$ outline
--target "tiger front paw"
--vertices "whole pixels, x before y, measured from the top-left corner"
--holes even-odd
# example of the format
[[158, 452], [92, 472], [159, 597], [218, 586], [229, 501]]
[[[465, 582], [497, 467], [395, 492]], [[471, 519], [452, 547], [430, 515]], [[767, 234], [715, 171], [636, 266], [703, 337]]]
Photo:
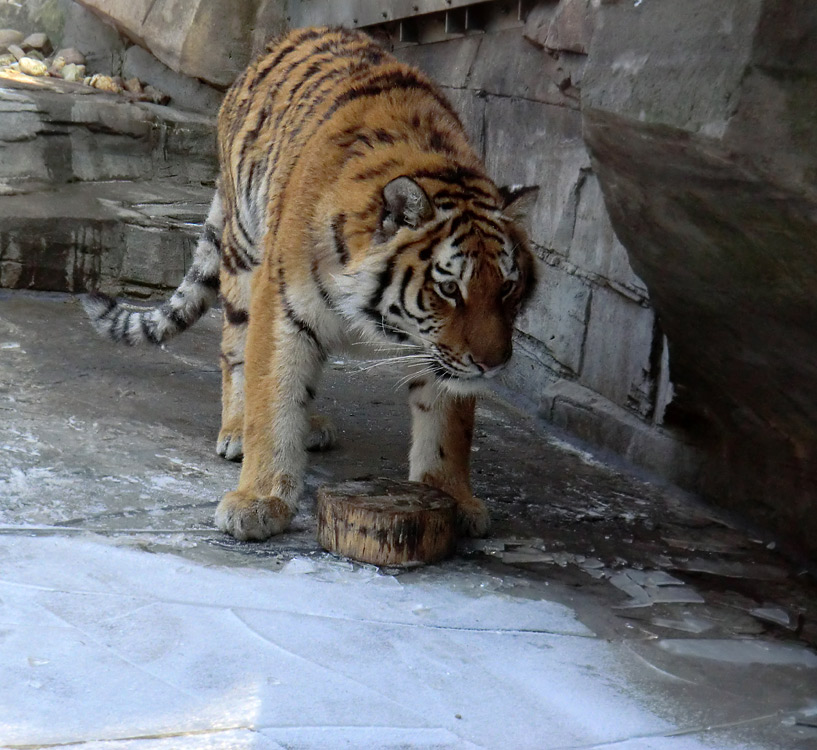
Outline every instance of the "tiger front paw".
[[457, 528], [459, 536], [478, 537], [484, 537], [490, 529], [490, 517], [484, 502], [473, 496], [467, 499], [457, 499], [456, 504]]
[[260, 498], [243, 491], [234, 491], [226, 494], [217, 507], [215, 515], [215, 523], [220, 530], [229, 534], [241, 541], [261, 541], [284, 531], [290, 525], [295, 510], [278, 497]]

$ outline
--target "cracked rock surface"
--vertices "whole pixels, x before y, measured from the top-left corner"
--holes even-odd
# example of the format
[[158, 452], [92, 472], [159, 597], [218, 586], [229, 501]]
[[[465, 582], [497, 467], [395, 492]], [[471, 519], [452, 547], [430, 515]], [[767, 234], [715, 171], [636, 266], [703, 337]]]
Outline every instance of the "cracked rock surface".
[[401, 478], [407, 473], [408, 415], [399, 372], [331, 357], [317, 405], [340, 428], [340, 448], [311, 456], [306, 493], [291, 531], [263, 543], [240, 543], [214, 529], [212, 515], [222, 493], [235, 486], [240, 468], [214, 454], [219, 417], [218, 311], [163, 349], [122, 349], [94, 336], [77, 300], [69, 295], [0, 291], [0, 670], [0, 747], [84, 745], [89, 748], [519, 748], [651, 750], [809, 749], [817, 740], [816, 590], [810, 574], [778, 555], [774, 542], [670, 487], [660, 486], [569, 444], [497, 398], [485, 398], [479, 410], [473, 459], [474, 485], [495, 518], [492, 537], [461, 542], [455, 557], [437, 566], [400, 571], [351, 564], [322, 552], [315, 541], [314, 493], [320, 484], [370, 474]]

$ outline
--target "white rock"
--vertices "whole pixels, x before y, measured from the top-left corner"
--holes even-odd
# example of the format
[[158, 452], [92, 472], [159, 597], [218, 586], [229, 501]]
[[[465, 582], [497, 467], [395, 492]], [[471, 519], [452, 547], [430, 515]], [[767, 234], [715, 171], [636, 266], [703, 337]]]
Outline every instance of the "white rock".
[[25, 73], [31, 76], [46, 76], [48, 73], [48, 66], [43, 62], [30, 57], [23, 57], [20, 61], [20, 70]]
[[82, 82], [85, 76], [85, 66], [72, 63], [67, 63], [60, 69], [59, 74], [64, 80], [74, 82]]

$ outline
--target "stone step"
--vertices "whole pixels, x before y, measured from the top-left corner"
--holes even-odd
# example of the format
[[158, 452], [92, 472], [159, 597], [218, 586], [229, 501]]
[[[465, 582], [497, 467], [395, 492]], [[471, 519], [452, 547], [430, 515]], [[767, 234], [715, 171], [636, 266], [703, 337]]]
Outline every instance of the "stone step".
[[160, 296], [177, 285], [191, 261], [197, 236], [213, 195], [212, 187], [174, 184], [163, 180], [146, 181], [113, 181], [66, 184], [55, 189], [45, 186], [0, 199], [0, 287], [75, 292], [98, 289], [109, 293], [140, 297]]
[[214, 118], [174, 108], [130, 101], [125, 97], [54, 79], [33, 80], [23, 75], [0, 77], [0, 287], [76, 292], [97, 288], [111, 293], [150, 297], [177, 285], [192, 257], [196, 236], [212, 198], [217, 167]]

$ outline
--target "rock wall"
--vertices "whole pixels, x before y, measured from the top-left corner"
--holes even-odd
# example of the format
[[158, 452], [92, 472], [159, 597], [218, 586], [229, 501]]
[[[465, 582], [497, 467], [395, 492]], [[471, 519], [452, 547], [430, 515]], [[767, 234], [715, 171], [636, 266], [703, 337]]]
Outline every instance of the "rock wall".
[[723, 0], [716, 4], [702, 0], [649, 0], [643, 3], [606, 3], [592, 46], [582, 92], [584, 131], [615, 230], [626, 246], [635, 269], [646, 282], [668, 338], [678, 396], [668, 417], [687, 427], [707, 450], [708, 462], [702, 485], [709, 496], [752, 514], [757, 520], [784, 533], [811, 555], [817, 554], [817, 268], [817, 5], [809, 0]]

